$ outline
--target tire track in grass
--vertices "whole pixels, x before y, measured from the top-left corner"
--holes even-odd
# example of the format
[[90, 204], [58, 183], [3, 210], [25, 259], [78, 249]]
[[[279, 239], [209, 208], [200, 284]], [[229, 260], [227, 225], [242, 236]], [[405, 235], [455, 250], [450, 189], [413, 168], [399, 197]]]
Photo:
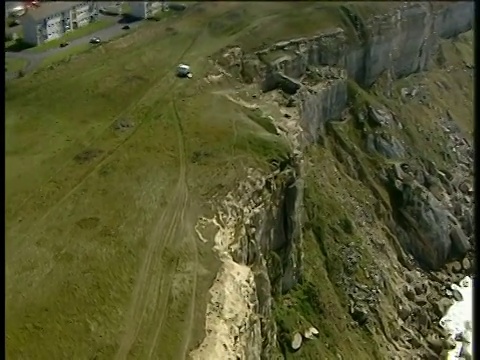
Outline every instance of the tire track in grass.
[[[172, 101], [177, 131], [179, 162], [179, 175], [174, 194], [169, 204], [163, 213], [157, 228], [149, 237], [146, 257], [136, 281], [131, 305], [128, 312], [126, 324], [115, 359], [126, 359], [142, 330], [149, 330], [151, 324], [157, 324], [153, 336], [147, 344], [148, 348], [148, 359], [152, 358], [158, 337], [161, 331], [167, 308], [174, 276], [175, 268], [165, 257], [167, 249], [171, 247], [174, 242], [182, 242], [185, 234], [184, 219], [188, 201], [188, 190], [186, 182], [186, 167], [184, 139], [177, 111]], [[173, 254], [172, 263], [178, 264], [180, 254]], [[147, 317], [150, 306], [155, 309], [151, 317]]]
[[[187, 248], [192, 248], [193, 260], [192, 278], [193, 282], [188, 303], [187, 317], [183, 336], [182, 337], [181, 352], [185, 355], [188, 350], [188, 345], [190, 340], [193, 327], [195, 308], [197, 282], [198, 256], [198, 252], [195, 238], [187, 220], [185, 217], [185, 210], [188, 204], [188, 189], [186, 175], [186, 165], [185, 138], [183, 128], [182, 120], [178, 112], [175, 98], [172, 99], [172, 106], [175, 117], [177, 129], [179, 136], [179, 147], [181, 155], [181, 164], [179, 181], [181, 194], [184, 196], [185, 205], [182, 212], [181, 237], [176, 240], [185, 244]], [[164, 329], [164, 322], [165, 318], [168, 313], [169, 304], [173, 304], [170, 300], [171, 293], [174, 276], [172, 269], [167, 269], [163, 277], [168, 279], [168, 283], [165, 290], [160, 292], [160, 297], [157, 302], [159, 317], [158, 321], [154, 321], [157, 325], [155, 333], [149, 344], [148, 354], [147, 359], [156, 359], [156, 351], [159, 345], [159, 339], [160, 335]], [[184, 261], [188, 264], [190, 260], [188, 257], [189, 254], [187, 250], [187, 257]], [[178, 266], [179, 259], [177, 257], [176, 262]]]
[[[140, 128], [145, 122], [141, 121], [130, 134], [125, 137], [115, 148], [102, 157], [100, 161], [93, 167], [88, 170], [73, 187], [52, 206], [45, 212], [43, 216], [28, 228], [33, 228], [38, 229], [49, 216], [53, 212], [69, 198], [80, 186], [104, 164], [126, 144]], [[134, 104], [124, 113], [109, 124], [108, 128], [105, 128], [104, 132], [97, 137], [96, 140], [116, 122], [120, 118], [140, 104], [148, 100], [148, 96], [155, 96], [160, 88], [166, 84], [161, 80], [172, 70], [168, 68], [161, 76], [159, 81], [147, 91], [141, 99]], [[15, 248], [12, 254], [12, 249], [8, 249], [9, 256], [16, 257], [23, 248], [24, 240], [30, 235], [27, 233], [18, 240], [15, 244]], [[193, 47], [201, 35], [200, 31], [193, 39], [177, 59], [176, 63], [180, 61]], [[66, 168], [71, 163], [70, 159], [64, 164], [62, 169], [58, 170], [55, 174], [56, 175]], [[33, 194], [21, 204], [24, 205], [30, 201]], [[52, 179], [51, 177], [48, 181], [49, 183]], [[172, 83], [176, 79], [173, 78]]]

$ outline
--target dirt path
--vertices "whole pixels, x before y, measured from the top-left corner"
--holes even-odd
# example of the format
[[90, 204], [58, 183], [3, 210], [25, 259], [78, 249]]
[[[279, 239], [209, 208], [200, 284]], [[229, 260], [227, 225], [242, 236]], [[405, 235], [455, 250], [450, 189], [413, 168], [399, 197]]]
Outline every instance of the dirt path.
[[[198, 278], [199, 259], [197, 245], [197, 239], [193, 224], [189, 217], [189, 192], [187, 184], [187, 161], [181, 115], [177, 109], [176, 92], [187, 80], [178, 80], [173, 73], [175, 67], [195, 45], [203, 33], [199, 30], [182, 52], [171, 58], [171, 67], [167, 67], [158, 75], [153, 84], [140, 98], [123, 111], [94, 138], [87, 147], [93, 146], [109, 131], [114, 123], [129, 113], [134, 112], [146, 106], [148, 111], [162, 97], [168, 96], [162, 103], [166, 104], [164, 111], [175, 121], [177, 138], [178, 179], [172, 190], [169, 201], [160, 214], [146, 240], [145, 254], [136, 277], [130, 303], [125, 316], [122, 330], [117, 339], [117, 352], [114, 359], [125, 359], [133, 357], [144, 359], [163, 359], [172, 358], [168, 354], [161, 356], [165, 351], [165, 338], [169, 339], [168, 343], [169, 351], [179, 355], [174, 358], [186, 358], [195, 327], [197, 292], [197, 282], [202, 282]], [[144, 124], [141, 120], [132, 130], [125, 134], [90, 165], [81, 176], [70, 186], [61, 190], [48, 208], [33, 221], [33, 226], [41, 231], [59, 208], [65, 205], [78, 191], [85, 182], [126, 145]], [[19, 257], [27, 243], [26, 233], [9, 252], [12, 258]], [[24, 205], [29, 203], [27, 199], [14, 211], [20, 213]], [[55, 173], [59, 173], [71, 163], [70, 159]], [[62, 252], [71, 245], [66, 243]], [[175, 329], [172, 336], [172, 325]]]
[[[143, 347], [139, 355], [143, 359], [158, 359], [158, 353], [161, 334], [169, 330], [170, 326], [165, 321], [172, 306], [172, 288], [176, 279], [175, 274], [184, 262], [193, 261], [188, 277], [188, 281], [180, 291], [183, 297], [188, 296], [188, 311], [183, 313], [181, 321], [184, 325], [182, 340], [179, 351], [185, 357], [188, 350], [194, 320], [197, 280], [198, 256], [197, 252], [196, 237], [188, 217], [188, 208], [189, 196], [187, 182], [187, 171], [185, 149], [185, 142], [181, 118], [177, 108], [174, 89], [171, 89], [172, 98], [170, 104], [175, 119], [177, 130], [179, 167], [178, 182], [168, 204], [158, 222], [156, 227], [147, 240], [146, 256], [143, 263], [135, 284], [131, 303], [127, 316], [124, 331], [120, 339], [119, 347], [115, 359], [120, 360], [127, 359], [129, 354], [133, 349], [138, 339], [142, 338]], [[182, 57], [193, 47], [200, 33], [185, 51]], [[182, 258], [186, 250], [194, 258]]]
[[[156, 353], [159, 343], [159, 337], [164, 328], [166, 315], [168, 311], [172, 286], [175, 279], [174, 274], [181, 261], [181, 249], [184, 245], [191, 246], [196, 258], [196, 240], [187, 220], [188, 196], [188, 189], [186, 179], [186, 170], [185, 147], [181, 122], [174, 99], [171, 103], [176, 119], [178, 140], [179, 168], [178, 181], [174, 192], [156, 227], [148, 239], [147, 244], [146, 256], [135, 285], [132, 301], [127, 317], [126, 327], [115, 359], [126, 359], [136, 341], [141, 335], [141, 331], [147, 329], [154, 330], [146, 334], [147, 339], [142, 352], [142, 358], [149, 359], [159, 359]], [[189, 310], [185, 315], [187, 340], [192, 328], [196, 285], [196, 263], [193, 267], [191, 296]], [[183, 353], [187, 351], [188, 341], [183, 341]]]
[[[109, 151], [105, 151], [105, 155], [99, 159], [97, 163], [92, 165], [87, 171], [79, 180], [76, 185], [66, 192], [49, 210], [44, 213], [42, 217], [35, 222], [34, 227], [39, 229], [54, 211], [68, 200], [82, 185], [92, 175], [127, 143], [138, 131], [144, 123], [142, 120], [119, 144]], [[90, 146], [98, 139], [102, 137], [117, 121], [133, 110], [138, 106], [149, 101], [151, 96], [156, 97], [162, 88], [166, 86], [165, 79], [173, 70], [175, 65], [179, 63], [193, 47], [201, 34], [200, 32], [187, 46], [183, 52], [172, 63], [172, 68], [166, 68], [157, 79], [156, 83], [137, 101], [120, 114], [110, 123], [96, 137], [89, 145]], [[15, 249], [10, 249], [12, 256], [18, 254], [23, 247], [24, 239], [20, 239], [16, 244]], [[27, 198], [13, 214], [20, 213], [23, 206], [28, 205], [30, 198]], [[69, 165], [70, 160], [56, 171], [56, 174], [61, 172], [62, 169]], [[167, 88], [171, 86], [176, 79], [172, 74], [171, 79], [168, 83]]]

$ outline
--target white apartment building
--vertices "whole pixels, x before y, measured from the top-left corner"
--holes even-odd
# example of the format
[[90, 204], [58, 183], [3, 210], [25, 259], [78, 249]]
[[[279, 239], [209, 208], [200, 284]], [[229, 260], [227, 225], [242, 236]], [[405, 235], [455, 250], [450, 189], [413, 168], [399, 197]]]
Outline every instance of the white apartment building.
[[24, 41], [33, 45], [37, 45], [59, 38], [68, 32], [89, 24], [97, 19], [98, 13], [98, 8], [97, 3], [92, 1], [74, 2], [54, 1], [56, 2], [40, 2], [41, 6], [37, 8], [29, 9], [22, 20]]
[[148, 18], [152, 16], [162, 9], [162, 7], [165, 3], [165, 1], [130, 1], [129, 4], [131, 9], [130, 14], [135, 17], [144, 19]]

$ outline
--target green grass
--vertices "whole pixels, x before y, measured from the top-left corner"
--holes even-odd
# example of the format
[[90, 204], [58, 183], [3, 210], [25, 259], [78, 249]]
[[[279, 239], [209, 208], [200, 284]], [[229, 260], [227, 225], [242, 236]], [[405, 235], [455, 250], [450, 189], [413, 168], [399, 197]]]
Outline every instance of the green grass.
[[[345, 267], [346, 249], [356, 249], [363, 255], [354, 273], [348, 273], [349, 279], [366, 284], [370, 282], [365, 279], [363, 269], [371, 264], [372, 257], [364, 250], [364, 241], [356, 230], [355, 217], [349, 198], [355, 189], [361, 189], [361, 183], [345, 177], [340, 177], [336, 171], [336, 163], [331, 161], [332, 153], [327, 149], [310, 149], [306, 155], [311, 163], [305, 175], [306, 189], [304, 204], [307, 213], [302, 248], [304, 256], [304, 267], [303, 282], [288, 293], [276, 299], [275, 317], [279, 331], [279, 341], [283, 346], [287, 359], [318, 359], [318, 353], [325, 359], [336, 359], [340, 355], [344, 358], [373, 359], [382, 359], [383, 355], [376, 343], [376, 339], [365, 327], [351, 326], [352, 320], [348, 314], [349, 303], [342, 286], [343, 280], [347, 271]], [[306, 340], [299, 351], [293, 353], [288, 349], [290, 340], [295, 332], [304, 330], [313, 325], [319, 332], [318, 339]], [[355, 195], [359, 201], [364, 200], [361, 193]]]
[[[75, 58], [78, 55], [84, 53], [88, 51], [92, 51], [95, 49], [105, 45], [105, 41], [101, 44], [89, 44], [71, 45], [62, 51], [56, 54], [50, 55], [42, 60], [40, 67], [36, 71], [40, 70], [46, 67], [52, 67], [52, 68], [60, 63], [68, 62]], [[124, 33], [114, 38], [109, 40], [109, 42], [117, 40], [123, 37], [128, 35], [128, 33]]]
[[89, 44], [82, 44], [80, 45], [73, 45], [69, 47], [63, 51], [53, 55], [47, 57], [41, 62], [41, 67], [45, 67], [55, 65], [61, 62], [67, 62], [71, 60], [75, 56], [91, 49], [96, 45]]
[[60, 38], [39, 45], [32, 48], [30, 52], [36, 53], [40, 53], [45, 51], [51, 49], [59, 47], [61, 43], [66, 42], [72, 41], [106, 28], [110, 27], [116, 23], [117, 19], [106, 19], [104, 20], [99, 20], [95, 22], [80, 28], [71, 31]]
[[24, 69], [27, 64], [27, 61], [23, 59], [17, 59], [9, 58], [5, 58], [5, 65], [7, 69], [8, 72], [18, 72]]
[[[152, 307], [132, 318], [145, 320], [132, 347], [131, 358], [149, 358], [145, 347], [157, 331], [161, 314], [166, 314], [157, 339], [162, 348], [154, 349], [152, 358], [174, 359], [185, 346], [190, 348], [202, 340], [206, 297], [218, 265], [209, 245], [193, 241], [189, 231], [198, 217], [212, 212], [212, 200], [238, 188], [249, 167], [269, 169], [271, 160], [286, 158], [290, 149], [276, 134], [266, 114], [250, 111], [212, 92], [224, 90], [225, 84], [209, 85], [202, 79], [212, 68], [208, 58], [231, 44], [245, 45], [246, 50], [261, 47], [264, 43], [313, 33], [345, 22], [333, 4], [291, 3], [259, 3], [219, 2], [214, 4], [202, 3], [181, 15], [146, 24], [136, 31], [97, 47], [71, 47], [59, 56], [47, 59], [40, 70], [5, 86], [5, 107], [6, 337], [6, 358], [43, 359], [113, 359], [122, 341], [136, 282], [146, 253], [153, 257], [145, 279], [145, 297]], [[325, 148], [306, 149], [307, 168], [305, 203], [308, 218], [304, 242], [305, 266], [304, 283], [275, 301], [275, 315], [281, 339], [309, 323], [320, 329], [320, 339], [305, 343], [300, 352], [287, 356], [300, 359], [337, 358], [378, 359], [382, 343], [366, 329], [353, 326], [347, 314], [347, 300], [337, 282], [342, 275], [345, 245], [357, 248], [364, 255], [352, 278], [368, 283], [362, 268], [374, 264], [358, 225], [352, 197], [374, 215], [376, 195], [369, 184], [376, 182], [374, 163], [362, 150], [361, 138], [352, 122], [335, 129], [349, 146], [348, 150], [340, 140], [329, 141]], [[465, 104], [472, 89], [467, 85], [468, 75], [455, 70], [448, 76], [438, 69], [419, 76], [430, 87], [437, 106], [447, 106], [470, 127], [472, 114]], [[358, 95], [358, 105], [371, 101], [388, 104], [417, 137], [411, 143], [426, 141], [415, 129], [415, 123], [433, 130], [433, 113], [416, 106], [403, 106], [397, 99], [390, 102], [373, 89], [368, 93], [351, 85], [350, 90]], [[359, 152], [356, 158], [368, 176], [352, 178], [334, 153], [342, 146], [345, 153]], [[452, 61], [472, 55], [468, 48], [449, 43], [443, 48]], [[194, 75], [192, 80], [175, 78], [174, 71], [180, 61], [191, 65]], [[191, 313], [189, 299], [195, 301], [194, 322], [189, 344], [183, 344]], [[434, 86], [439, 79], [451, 83], [453, 93], [445, 93]], [[157, 282], [173, 278], [172, 296]], [[195, 295], [192, 269], [199, 269]], [[378, 223], [368, 229], [381, 236]], [[149, 273], [170, 275], [148, 277]], [[419, 80], [411, 77], [404, 84]]]
[[[59, 62], [54, 68], [47, 67], [6, 86], [6, 168], [7, 228], [6, 301], [7, 357], [12, 358], [113, 358], [121, 340], [135, 280], [150, 237], [157, 226], [164, 210], [168, 219], [176, 213], [167, 209], [180, 203], [173, 198], [179, 173], [180, 154], [185, 157], [190, 204], [181, 218], [185, 222], [209, 210], [212, 197], [235, 188], [249, 166], [266, 167], [272, 158], [285, 156], [286, 147], [283, 143], [249, 119], [242, 109], [224, 98], [212, 96], [201, 78], [210, 67], [207, 56], [227, 44], [231, 40], [221, 34], [213, 36], [204, 31], [205, 14], [194, 13], [159, 23], [150, 23], [126, 36]], [[195, 322], [190, 347], [202, 338], [205, 295], [213, 279], [216, 263], [209, 249], [197, 244], [201, 252], [196, 265], [190, 249], [171, 249], [183, 267], [202, 267], [197, 283]], [[188, 305], [181, 301], [169, 301], [167, 324], [159, 333], [162, 355], [172, 359], [183, 345], [176, 335], [185, 332]], [[177, 79], [173, 72], [179, 62], [189, 62], [196, 73], [193, 80]], [[147, 311], [147, 323], [140, 334], [140, 341], [147, 341], [159, 323], [156, 315]], [[193, 288], [190, 283], [176, 290], [182, 300], [188, 300]], [[141, 342], [133, 345], [133, 355], [143, 359]], [[188, 53], [181, 55], [197, 34], [202, 34]], [[175, 271], [159, 260], [152, 266], [164, 266], [162, 271]], [[165, 29], [172, 25], [179, 31], [173, 36]], [[221, 7], [212, 9], [211, 18], [222, 11]], [[179, 135], [183, 141], [184, 152], [179, 152]], [[173, 108], [173, 99], [177, 105], [178, 119]], [[122, 128], [120, 122], [130, 124]]]
[[[364, 135], [373, 129], [359, 127], [354, 117], [345, 123], [332, 124], [328, 129], [328, 140], [323, 148], [312, 147], [307, 150], [308, 167], [306, 175], [305, 207], [307, 214], [307, 221], [304, 228], [304, 282], [276, 300], [275, 316], [279, 331], [279, 342], [285, 345], [286, 359], [317, 359], [320, 353], [323, 359], [336, 359], [340, 353], [343, 358], [353, 358], [364, 359], [385, 358], [381, 332], [388, 338], [397, 330], [397, 316], [394, 309], [394, 289], [385, 290], [385, 297], [380, 301], [381, 315], [377, 331], [357, 326], [352, 327], [347, 313], [348, 303], [339, 281], [345, 273], [345, 254], [342, 249], [354, 247], [361, 253], [361, 261], [356, 273], [349, 278], [363, 284], [368, 284], [372, 281], [361, 269], [373, 269], [384, 260], [391, 266], [392, 259], [379, 254], [370, 243], [372, 236], [387, 245], [391, 242], [382, 222], [384, 214], [390, 211], [389, 198], [378, 177], [382, 168], [390, 166], [391, 161], [366, 153]], [[352, 114], [364, 110], [367, 105], [384, 106], [393, 111], [403, 127], [403, 131], [392, 127], [384, 130], [404, 141], [411, 154], [407, 161], [413, 163], [422, 158], [434, 160], [440, 168], [451, 168], [451, 162], [442, 155], [448, 148], [444, 134], [437, 121], [448, 110], [455, 115], [456, 122], [471, 139], [473, 126], [473, 81], [465, 66], [472, 62], [472, 33], [467, 33], [460, 36], [458, 40], [441, 41], [441, 50], [446, 59], [446, 68], [434, 64], [428, 72], [413, 75], [394, 82], [394, 98], [386, 98], [382, 81], [370, 90], [361, 89], [355, 82], [349, 82], [349, 94]], [[319, 330], [318, 339], [305, 341], [300, 350], [294, 353], [287, 349], [294, 332], [301, 331], [312, 325]], [[401, 100], [400, 89], [413, 86], [422, 86], [422, 93], [428, 96], [424, 104], [418, 102], [421, 95], [405, 104]], [[373, 217], [373, 222], [368, 224], [367, 237], [354, 222], [359, 220], [354, 210], [360, 203]], [[443, 89], [439, 84], [449, 84]]]

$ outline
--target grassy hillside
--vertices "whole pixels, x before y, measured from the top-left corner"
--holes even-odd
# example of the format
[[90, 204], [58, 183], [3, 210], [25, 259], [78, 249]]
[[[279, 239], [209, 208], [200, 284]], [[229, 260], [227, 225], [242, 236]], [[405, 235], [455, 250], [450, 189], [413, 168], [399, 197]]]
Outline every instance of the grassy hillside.
[[[448, 110], [466, 138], [473, 142], [473, 83], [470, 67], [473, 60], [473, 33], [469, 32], [456, 39], [442, 41], [439, 51], [445, 57], [441, 64], [435, 64], [430, 70], [393, 82], [393, 96], [385, 96], [386, 82], [382, 79], [370, 90], [363, 90], [353, 84], [351, 116], [346, 122], [332, 124], [327, 131], [329, 135], [325, 147], [309, 149], [305, 204], [307, 213], [304, 248], [305, 260], [305, 280], [295, 290], [277, 300], [276, 314], [282, 341], [286, 344], [287, 358], [304, 359], [318, 359], [318, 354], [327, 359], [344, 358], [385, 359], [386, 340], [398, 337], [398, 317], [395, 307], [398, 283], [394, 280], [406, 270], [399, 264], [398, 255], [387, 250], [392, 247], [392, 234], [387, 228], [386, 211], [392, 206], [379, 178], [381, 170], [396, 162], [374, 155], [365, 148], [365, 133], [370, 131], [360, 128], [355, 118], [367, 104], [387, 106], [401, 122], [403, 129], [392, 132], [408, 149], [407, 163], [412, 163], [426, 159], [434, 162], [442, 169], [452, 168], [453, 151], [441, 121]], [[358, 284], [372, 288], [378, 285], [381, 290], [376, 314], [363, 326], [354, 325], [352, 317], [347, 313], [350, 306], [346, 293]], [[318, 340], [307, 341], [298, 352], [291, 353], [287, 348], [293, 333], [314, 325], [320, 332]], [[402, 94], [402, 89], [420, 88], [417, 97], [406, 99]], [[388, 280], [389, 285], [385, 288], [374, 281], [376, 275]]]
[[[228, 34], [211, 32], [205, 24], [232, 5], [199, 7], [180, 17], [146, 25], [130, 35], [71, 58], [52, 69], [46, 69], [6, 84], [6, 229], [7, 353], [9, 358], [113, 358], [120, 342], [142, 358], [148, 355], [135, 348], [142, 342], [169, 344], [161, 349], [151, 346], [151, 353], [175, 354], [193, 345], [203, 335], [202, 322], [193, 320], [204, 315], [205, 296], [215, 273], [216, 264], [209, 246], [200, 243], [192, 236], [190, 226], [199, 214], [211, 211], [209, 202], [215, 194], [223, 194], [242, 179], [248, 166], [268, 166], [270, 160], [284, 156], [286, 148], [278, 137], [274, 137], [250, 120], [247, 114], [222, 97], [213, 95], [202, 78], [209, 69], [208, 55], [230, 41]], [[192, 80], [176, 79], [175, 67], [182, 62], [190, 64], [195, 76]], [[183, 343], [177, 337], [195, 325], [191, 342]], [[171, 274], [163, 284], [148, 275], [154, 272]], [[122, 334], [135, 331], [140, 326], [144, 332], [131, 340]], [[174, 291], [185, 301], [172, 302]], [[172, 284], [181, 288], [167, 291]], [[169, 306], [164, 312], [158, 310], [162, 306]], [[185, 285], [178, 279], [183, 273]], [[145, 254], [153, 256], [147, 262]]]
[[[209, 85], [203, 77], [213, 69], [208, 57], [229, 45], [239, 44], [248, 50], [276, 40], [309, 34], [331, 26], [348, 25], [338, 10], [339, 3], [267, 3], [215, 2], [195, 4], [183, 14], [147, 24], [126, 36], [77, 55], [55, 66], [6, 83], [6, 155], [6, 354], [9, 359], [125, 359], [179, 359], [202, 339], [206, 295], [219, 264], [209, 245], [196, 239], [193, 225], [199, 216], [212, 214], [211, 200], [237, 187], [248, 167], [271, 168], [272, 160], [284, 158], [290, 149], [266, 120], [219, 94], [243, 85], [224, 82]], [[307, 154], [313, 165], [308, 172], [306, 204], [309, 215], [305, 242], [306, 266], [305, 283], [278, 301], [275, 311], [281, 334], [289, 334], [299, 323], [313, 323], [321, 332], [321, 341], [309, 343], [293, 356], [301, 359], [334, 358], [339, 354], [368, 360], [382, 351], [372, 342], [371, 329], [358, 329], [346, 316], [347, 300], [337, 285], [346, 244], [362, 244], [364, 234], [358, 232], [352, 202], [364, 202], [372, 195], [360, 179], [351, 179], [337, 162], [338, 144], [331, 143], [325, 150], [313, 149]], [[462, 103], [472, 94], [460, 72], [434, 71], [401, 81], [415, 83], [424, 82], [442, 110], [448, 105], [459, 118], [470, 119], [471, 113]], [[415, 127], [421, 121], [429, 123], [424, 108], [402, 107], [398, 101], [384, 98], [373, 89], [370, 95], [396, 109], [404, 119], [413, 143], [424, 141]], [[472, 61], [471, 39], [455, 44], [445, 43], [447, 61]], [[190, 81], [173, 76], [178, 63], [190, 64], [194, 76]], [[349, 123], [336, 129], [355, 144], [355, 128]], [[438, 79], [450, 83], [449, 93], [436, 88]], [[376, 164], [361, 153], [359, 160], [367, 167]], [[366, 251], [363, 258], [367, 266], [374, 260]], [[351, 276], [367, 281], [360, 270]], [[438, 149], [429, 146], [426, 150], [438, 153]]]

